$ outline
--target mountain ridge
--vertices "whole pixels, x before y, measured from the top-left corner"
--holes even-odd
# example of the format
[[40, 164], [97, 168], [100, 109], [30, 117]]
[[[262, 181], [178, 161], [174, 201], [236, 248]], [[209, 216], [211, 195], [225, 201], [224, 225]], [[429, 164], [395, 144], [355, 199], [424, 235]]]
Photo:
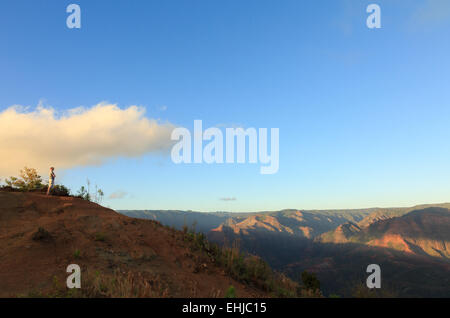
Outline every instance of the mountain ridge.
[[[358, 210], [313, 211], [287, 210], [257, 213], [242, 213], [235, 215], [228, 213], [217, 219], [215, 224], [204, 223], [203, 230], [210, 240], [224, 245], [237, 244], [244, 250], [262, 257], [274, 268], [287, 274], [294, 279], [299, 279], [299, 273], [305, 270], [315, 272], [322, 283], [325, 293], [336, 293], [347, 296], [352, 296], [352, 287], [365, 276], [365, 268], [370, 263], [380, 264], [383, 270], [384, 279], [390, 283], [400, 296], [413, 297], [448, 296], [450, 291], [450, 263], [446, 257], [449, 244], [436, 242], [439, 238], [434, 241], [414, 240], [410, 237], [403, 238], [403, 234], [390, 231], [383, 237], [369, 237], [359, 241], [358, 236], [372, 228], [373, 233], [386, 231], [383, 226], [411, 214], [407, 219], [421, 214], [415, 210], [431, 208], [450, 208], [450, 203], [440, 203], [401, 208], [377, 208]], [[434, 215], [433, 224], [446, 223], [441, 220], [442, 215]], [[208, 218], [209, 214], [196, 213], [196, 216]], [[437, 233], [450, 233], [447, 228]], [[162, 213], [153, 213], [156, 218]], [[417, 223], [419, 231], [421, 222]]]
[[450, 259], [450, 209], [439, 207], [428, 207], [411, 211], [397, 216], [375, 221], [364, 227], [356, 225], [355, 230], [344, 232], [339, 229], [350, 227], [350, 222], [342, 225], [333, 231], [325, 233], [317, 238], [317, 242], [328, 243], [360, 243], [372, 246], [391, 248], [410, 253], [441, 257], [445, 259]]

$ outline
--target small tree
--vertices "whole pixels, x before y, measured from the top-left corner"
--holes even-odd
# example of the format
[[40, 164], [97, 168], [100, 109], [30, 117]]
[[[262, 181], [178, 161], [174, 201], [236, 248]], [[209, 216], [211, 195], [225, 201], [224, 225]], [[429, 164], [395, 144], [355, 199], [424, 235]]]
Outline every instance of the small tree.
[[93, 195], [91, 195], [90, 188], [90, 182], [88, 178], [87, 180], [87, 187], [83, 186], [78, 190], [77, 195], [79, 197], [85, 200], [91, 201], [96, 203], [99, 204], [102, 202], [104, 196], [104, 192], [95, 185], [95, 191]]
[[82, 187], [78, 190], [77, 195], [79, 197], [85, 200], [86, 200], [90, 201], [91, 199], [90, 195], [87, 189], [83, 186], [80, 186]]
[[41, 176], [37, 173], [36, 169], [32, 168], [25, 167], [20, 170], [20, 174], [19, 178], [13, 176], [5, 180], [6, 185], [24, 191], [29, 191], [43, 188], [42, 180]]
[[96, 184], [95, 187], [95, 191], [93, 199], [93, 203], [94, 202], [98, 204], [100, 204], [103, 198], [104, 194], [102, 190], [101, 189], [100, 190]]
[[104, 192], [100, 189], [98, 189], [98, 199], [99, 197], [98, 203], [100, 204], [102, 201], [104, 196]]

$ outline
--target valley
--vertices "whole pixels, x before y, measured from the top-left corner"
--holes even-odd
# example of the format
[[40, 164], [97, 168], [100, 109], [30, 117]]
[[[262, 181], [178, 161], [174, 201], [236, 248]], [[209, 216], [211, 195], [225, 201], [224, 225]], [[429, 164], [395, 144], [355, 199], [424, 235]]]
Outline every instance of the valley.
[[441, 297], [450, 295], [450, 262], [449, 258], [450, 236], [450, 204], [445, 203], [410, 207], [315, 211], [289, 210], [247, 213], [167, 211], [119, 211], [129, 216], [158, 220], [164, 224], [180, 228], [184, 226], [193, 227], [206, 234], [209, 240], [224, 245], [234, 245], [247, 252], [262, 257], [274, 268], [288, 275], [295, 280], [300, 280], [300, 274], [305, 270], [316, 273], [320, 280], [325, 294], [337, 294], [343, 296], [352, 296], [357, 288], [364, 284], [365, 270], [368, 264], [379, 264], [383, 272], [383, 279], [386, 295], [394, 295], [402, 297]]

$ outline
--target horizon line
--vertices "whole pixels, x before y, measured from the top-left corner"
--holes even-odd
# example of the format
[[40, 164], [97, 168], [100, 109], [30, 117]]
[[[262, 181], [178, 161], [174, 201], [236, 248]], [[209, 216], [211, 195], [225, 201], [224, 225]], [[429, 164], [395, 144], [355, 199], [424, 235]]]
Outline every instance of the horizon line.
[[338, 212], [367, 210], [382, 209], [404, 209], [420, 207], [425, 206], [429, 206], [450, 205], [450, 202], [443, 202], [439, 203], [426, 203], [418, 204], [410, 206], [402, 206], [380, 207], [358, 208], [351, 208], [329, 209], [300, 209], [286, 208], [278, 210], [244, 211], [237, 212], [225, 211], [198, 211], [194, 210], [166, 209], [112, 209], [118, 211], [145, 211], [174, 212], [178, 212], [201, 213], [231, 213], [229, 214], [238, 213], [254, 214], [257, 213], [272, 213], [285, 211], [314, 212], [329, 212], [327, 211]]

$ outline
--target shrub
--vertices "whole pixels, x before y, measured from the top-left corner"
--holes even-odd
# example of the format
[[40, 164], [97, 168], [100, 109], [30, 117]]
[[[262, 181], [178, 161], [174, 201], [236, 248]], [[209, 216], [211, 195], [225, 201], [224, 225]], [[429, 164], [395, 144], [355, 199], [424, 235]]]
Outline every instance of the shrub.
[[81, 186], [81, 187], [78, 191], [76, 196], [85, 200], [94, 202], [98, 204], [99, 204], [103, 201], [104, 194], [103, 190], [97, 187], [99, 186], [95, 185], [95, 191], [92, 195], [90, 189], [90, 182], [88, 178], [87, 180], [87, 186]]
[[78, 191], [76, 196], [82, 199], [89, 201], [91, 200], [91, 197], [88, 190], [83, 186], [81, 186], [81, 187]]
[[238, 281], [255, 286], [265, 291], [270, 292], [279, 297], [297, 297], [298, 284], [292, 281], [283, 275], [274, 272], [266, 262], [257, 256], [245, 254], [240, 252], [238, 242], [235, 242], [231, 248], [227, 247], [220, 247], [216, 244], [210, 243], [202, 233], [189, 232], [184, 226], [183, 236], [185, 241], [189, 243], [192, 250], [204, 252], [203, 253], [219, 266], [223, 268], [225, 272]]
[[43, 228], [41, 227], [39, 227], [37, 231], [32, 235], [32, 239], [36, 241], [44, 240], [48, 240], [51, 239], [51, 236], [49, 232]]
[[[24, 167], [24, 169], [20, 170], [20, 175], [17, 177], [12, 176], [8, 179], [5, 180], [6, 185], [0, 188], [3, 191], [17, 191], [36, 192], [40, 192], [45, 193], [48, 188], [48, 184], [42, 184], [42, 177], [37, 173], [36, 169], [32, 168]], [[63, 185], [55, 185], [52, 190], [50, 194], [57, 196], [70, 196], [70, 190]]]
[[234, 286], [231, 285], [228, 289], [226, 293], [225, 298], [236, 298], [236, 294]]
[[320, 281], [319, 281], [314, 273], [308, 273], [307, 271], [303, 271], [305, 272], [302, 272], [301, 277], [303, 284], [304, 288], [308, 290], [320, 290]]
[[99, 232], [95, 234], [95, 241], [100, 241], [102, 242], [106, 240], [106, 237], [104, 233]]
[[36, 170], [37, 169], [25, 167], [20, 170], [20, 177], [15, 177], [11, 176], [10, 178], [5, 180], [6, 185], [9, 187], [21, 190], [22, 191], [27, 191], [38, 190], [43, 187], [41, 175], [40, 177]]
[[[51, 194], [57, 196], [70, 196], [70, 190], [66, 187], [63, 185], [55, 185], [51, 191]], [[44, 189], [45, 191], [45, 186]]]
[[301, 274], [302, 286], [298, 287], [297, 294], [301, 295], [300, 296], [300, 297], [311, 298], [319, 298], [323, 297], [322, 293], [320, 289], [320, 282], [317, 278], [315, 273], [310, 273], [304, 270]]
[[397, 292], [395, 291], [390, 287], [386, 287], [386, 286], [381, 289], [370, 289], [363, 283], [357, 283], [353, 288], [352, 293], [352, 297], [359, 298], [393, 298], [398, 297]]

